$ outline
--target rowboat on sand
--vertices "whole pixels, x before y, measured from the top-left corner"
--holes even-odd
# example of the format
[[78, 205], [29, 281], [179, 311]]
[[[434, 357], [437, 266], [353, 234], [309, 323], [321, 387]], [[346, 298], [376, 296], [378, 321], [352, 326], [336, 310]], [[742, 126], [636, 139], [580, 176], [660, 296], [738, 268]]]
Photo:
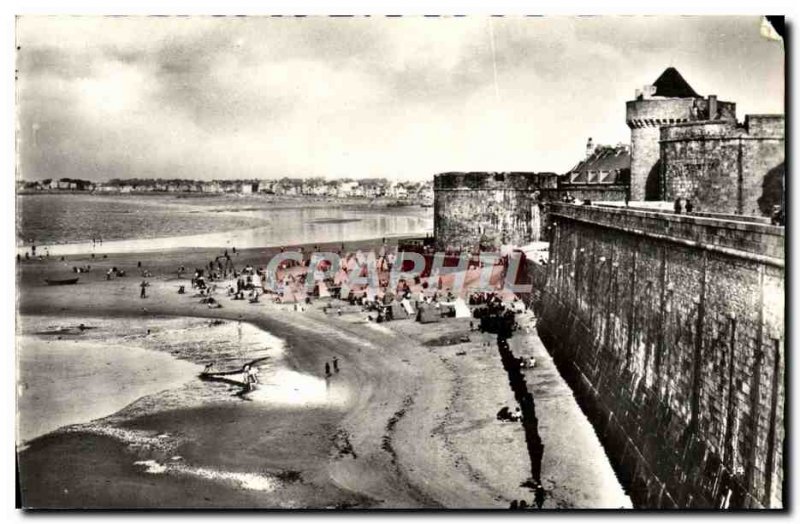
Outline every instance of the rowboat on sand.
[[52, 286], [57, 285], [73, 285], [77, 283], [80, 277], [73, 277], [75, 278], [53, 279], [44, 279], [47, 284]]

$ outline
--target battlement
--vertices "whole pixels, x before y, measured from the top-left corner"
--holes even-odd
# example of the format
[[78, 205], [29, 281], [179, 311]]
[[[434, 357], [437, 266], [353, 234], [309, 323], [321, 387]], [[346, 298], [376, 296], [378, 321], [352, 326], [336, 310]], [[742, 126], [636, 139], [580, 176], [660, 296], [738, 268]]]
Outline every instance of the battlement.
[[766, 138], [771, 137], [785, 139], [785, 116], [781, 114], [752, 114], [745, 117], [744, 126], [748, 135]]
[[434, 175], [434, 190], [497, 190], [530, 191], [546, 188], [556, 189], [557, 185], [558, 175], [550, 172], [537, 173], [533, 172], [449, 172]]
[[718, 101], [714, 96], [707, 98], [656, 98], [635, 100], [626, 102], [626, 123], [631, 129], [646, 127], [656, 127], [700, 120], [717, 120], [736, 121], [736, 104], [732, 102]]
[[661, 127], [661, 142], [681, 140], [726, 139], [776, 139], [783, 140], [785, 133], [785, 117], [781, 115], [746, 115], [744, 123], [740, 124], [734, 121], [706, 120], [673, 124]]
[[586, 206], [553, 202], [549, 204], [549, 213], [557, 222], [559, 217], [619, 230], [631, 234], [651, 237], [657, 239], [692, 245], [722, 252], [732, 250], [777, 265], [782, 265], [785, 254], [785, 228], [751, 220], [730, 220], [704, 216], [687, 215], [614, 207]]

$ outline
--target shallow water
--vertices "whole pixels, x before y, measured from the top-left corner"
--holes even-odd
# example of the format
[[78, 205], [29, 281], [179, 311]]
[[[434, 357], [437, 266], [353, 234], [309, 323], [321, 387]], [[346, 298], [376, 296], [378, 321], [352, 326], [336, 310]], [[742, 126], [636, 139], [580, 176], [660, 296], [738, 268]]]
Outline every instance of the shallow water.
[[[343, 384], [291, 369], [286, 360], [286, 347], [284, 341], [248, 323], [194, 318], [79, 318], [43, 316], [22, 316], [19, 323], [20, 331], [17, 344], [18, 402], [18, 440], [20, 444], [66, 425], [86, 422], [113, 414], [144, 396], [178, 388], [197, 380], [190, 390], [159, 402], [140, 402], [126, 409], [133, 416], [190, 402], [247, 401], [271, 407], [311, 407], [343, 405], [351, 397]], [[240, 373], [225, 376], [234, 382], [224, 388], [212, 382], [201, 382], [196, 378], [207, 364], [215, 372], [233, 372], [254, 361], [260, 384], [257, 390], [247, 393], [234, 383], [242, 380]]]
[[61, 339], [46, 339], [40, 336], [23, 336], [18, 339], [18, 377], [17, 392], [18, 440], [20, 444], [66, 425], [87, 421], [112, 414], [140, 397], [167, 389], [179, 387], [196, 376], [199, 366], [137, 345], [125, 345]]
[[[424, 234], [432, 231], [432, 210], [412, 206], [397, 208], [374, 208], [366, 206], [324, 207], [303, 207], [302, 202], [272, 206], [265, 202], [249, 205], [232, 198], [222, 203], [216, 199], [210, 202], [200, 199], [178, 199], [167, 197], [145, 197], [74, 195], [21, 195], [18, 199], [18, 218], [17, 222], [18, 252], [23, 254], [33, 242], [37, 247], [37, 255], [46, 251], [55, 256], [96, 252], [105, 253], [138, 252], [192, 247], [203, 248], [226, 247], [249, 248], [279, 246], [291, 244], [353, 241], [374, 238]], [[102, 239], [102, 243], [93, 243], [91, 239]]]
[[274, 490], [278, 483], [274, 477], [262, 474], [222, 471], [210, 468], [193, 467], [181, 463], [179, 457], [169, 462], [161, 463], [151, 459], [147, 460], [135, 461], [134, 465], [141, 466], [148, 474], [162, 474], [192, 476], [219, 482], [229, 483], [242, 489], [269, 492]]

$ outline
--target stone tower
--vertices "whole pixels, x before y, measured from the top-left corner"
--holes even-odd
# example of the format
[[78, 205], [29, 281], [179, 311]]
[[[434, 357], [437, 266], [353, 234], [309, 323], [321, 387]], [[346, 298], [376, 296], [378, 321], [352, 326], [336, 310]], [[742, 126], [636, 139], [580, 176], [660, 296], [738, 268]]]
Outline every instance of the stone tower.
[[675, 68], [668, 67], [654, 83], [636, 91], [635, 100], [626, 102], [626, 121], [631, 131], [631, 160], [630, 199], [634, 201], [664, 199], [660, 173], [660, 126], [678, 123], [709, 120], [725, 120], [736, 121], [735, 103], [718, 101], [715, 95], [710, 95], [706, 98], [698, 95]]

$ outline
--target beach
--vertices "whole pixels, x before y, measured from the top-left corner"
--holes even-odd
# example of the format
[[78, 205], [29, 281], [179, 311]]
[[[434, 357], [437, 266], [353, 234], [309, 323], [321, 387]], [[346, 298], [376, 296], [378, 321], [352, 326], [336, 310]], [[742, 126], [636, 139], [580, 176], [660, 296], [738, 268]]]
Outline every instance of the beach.
[[[379, 324], [367, 321], [364, 313], [327, 314], [318, 300], [303, 312], [264, 300], [256, 304], [220, 297], [223, 309], [210, 309], [190, 294], [177, 294], [179, 285], [189, 286], [188, 275], [178, 278], [177, 267], [201, 267], [221, 250], [196, 248], [152, 253], [120, 253], [93, 260], [89, 255], [19, 263], [18, 305], [21, 320], [34, 315], [61, 318], [70, 326], [93, 319], [123, 320], [134, 336], [157, 338], [166, 319], [201, 322], [183, 344], [172, 340], [145, 344], [143, 351], [164, 353], [198, 369], [211, 361], [227, 370], [260, 358], [265, 388], [244, 396], [238, 386], [182, 377], [179, 384], [147, 393], [103, 418], [80, 421], [29, 441], [18, 454], [23, 503], [26, 507], [197, 508], [508, 508], [511, 501], [532, 499], [530, 464], [522, 426], [495, 420], [498, 409], [515, 401], [491, 335], [470, 330], [468, 319], [453, 319], [421, 328], [412, 318]], [[560, 389], [556, 418], [570, 412], [569, 424], [555, 424], [545, 448], [558, 459], [559, 442], [580, 435], [582, 457], [573, 457], [573, 479], [543, 475], [550, 494], [543, 507], [622, 507], [630, 503], [616, 479], [592, 430], [567, 390]], [[241, 249], [233, 257], [236, 267], [265, 265], [277, 248]], [[68, 274], [71, 266], [93, 265], [74, 286], [46, 286], [42, 280]], [[239, 322], [263, 333], [269, 342], [237, 343]], [[146, 299], [139, 299], [139, 264], [152, 274]], [[106, 281], [104, 272], [111, 267], [125, 268], [129, 276]], [[336, 356], [341, 370], [326, 378], [323, 367]], [[380, 240], [345, 243], [348, 251], [380, 244]], [[606, 484], [601, 498], [596, 484], [598, 477]], [[337, 244], [319, 244], [320, 249], [341, 247]]]

